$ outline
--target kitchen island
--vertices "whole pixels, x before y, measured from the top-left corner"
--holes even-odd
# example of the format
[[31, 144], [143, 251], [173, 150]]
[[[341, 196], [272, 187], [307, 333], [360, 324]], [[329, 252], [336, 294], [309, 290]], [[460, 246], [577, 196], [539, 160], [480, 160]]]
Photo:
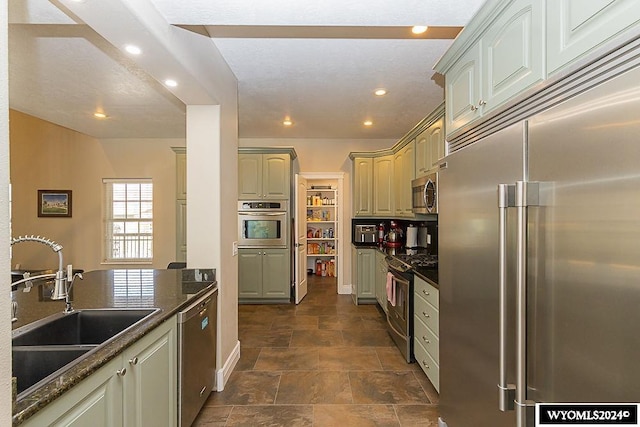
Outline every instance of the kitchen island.
[[[18, 396], [13, 413], [13, 425], [20, 425], [56, 400], [64, 396], [80, 383], [120, 356], [146, 336], [174, 321], [177, 313], [199, 297], [216, 286], [215, 273], [204, 281], [182, 281], [183, 270], [124, 269], [95, 271], [84, 273], [84, 280], [76, 280], [72, 289], [74, 310], [111, 308], [122, 309], [155, 308], [159, 310], [138, 323], [124, 334], [97, 349], [67, 370], [37, 387]], [[30, 292], [16, 291], [12, 292], [12, 300], [18, 303], [17, 320], [13, 325], [14, 330], [51, 315], [62, 312], [64, 308], [64, 301], [53, 301], [42, 297], [41, 287], [35, 285]], [[175, 326], [171, 325], [173, 334], [175, 335]]]

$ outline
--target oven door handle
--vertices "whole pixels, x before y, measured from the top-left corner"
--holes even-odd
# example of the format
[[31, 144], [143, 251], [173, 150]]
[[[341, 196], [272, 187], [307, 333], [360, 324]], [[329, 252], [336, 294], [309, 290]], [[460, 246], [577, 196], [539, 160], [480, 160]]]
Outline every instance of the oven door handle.
[[388, 264], [388, 269], [393, 275], [395, 280], [404, 284], [407, 286], [411, 283], [410, 282], [401, 277], [393, 273], [405, 273], [401, 270], [399, 270], [393, 267], [392, 265]]
[[390, 328], [398, 335], [401, 336], [405, 336], [405, 334], [397, 329], [393, 323], [390, 318], [390, 311], [388, 311], [387, 314], [387, 323]]
[[240, 215], [243, 216], [282, 216], [286, 215], [286, 212], [271, 213], [267, 212], [240, 212]]

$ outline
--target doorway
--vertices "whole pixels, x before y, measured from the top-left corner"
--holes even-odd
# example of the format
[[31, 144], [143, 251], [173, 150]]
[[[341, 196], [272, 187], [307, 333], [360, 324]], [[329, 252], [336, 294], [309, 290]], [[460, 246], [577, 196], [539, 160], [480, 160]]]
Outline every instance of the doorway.
[[[297, 254], [296, 263], [296, 286], [303, 285], [305, 292], [307, 287], [333, 288], [334, 292], [340, 294], [350, 294], [349, 286], [344, 284], [344, 264], [346, 260], [345, 243], [348, 230], [343, 219], [343, 195], [344, 173], [300, 173], [299, 176], [306, 181], [306, 190], [296, 192], [296, 211], [300, 213], [296, 219], [297, 228], [307, 233], [300, 233], [296, 239]], [[300, 302], [303, 298], [296, 298], [296, 303]]]

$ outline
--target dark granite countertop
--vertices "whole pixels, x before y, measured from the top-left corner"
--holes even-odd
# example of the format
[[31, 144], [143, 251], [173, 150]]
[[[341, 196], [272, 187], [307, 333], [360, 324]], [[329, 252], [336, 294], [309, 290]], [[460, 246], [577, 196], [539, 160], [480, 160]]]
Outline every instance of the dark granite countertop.
[[[104, 365], [153, 329], [188, 305], [190, 301], [216, 286], [215, 275], [208, 281], [195, 282], [191, 281], [182, 283], [182, 270], [120, 269], [118, 270], [98, 270], [84, 273], [84, 280], [76, 280], [72, 291], [74, 309], [117, 308], [159, 308], [159, 312], [148, 317], [134, 327], [124, 335], [105, 345], [65, 372], [25, 395], [20, 395], [14, 406], [13, 415], [13, 426], [19, 425], [72, 387]], [[34, 286], [28, 294], [20, 290], [12, 292], [12, 300], [18, 303], [18, 321], [11, 326], [15, 329], [51, 315], [62, 312], [64, 308], [64, 301], [53, 301], [42, 298], [42, 286]]]

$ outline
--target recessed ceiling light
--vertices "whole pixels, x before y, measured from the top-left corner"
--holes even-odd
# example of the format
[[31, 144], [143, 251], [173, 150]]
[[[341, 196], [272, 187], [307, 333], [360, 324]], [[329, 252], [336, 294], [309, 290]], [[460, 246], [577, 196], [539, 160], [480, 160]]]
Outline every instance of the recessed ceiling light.
[[128, 53], [135, 55], [139, 55], [142, 51], [141, 50], [138, 46], [132, 45], [127, 45], [126, 44], [125, 49]]
[[172, 79], [168, 79], [164, 82], [166, 86], [172, 87], [176, 87], [178, 85], [177, 81], [176, 81]]
[[413, 26], [411, 31], [412, 31], [413, 34], [422, 34], [426, 32], [428, 28], [427, 26]]
[[374, 123], [370, 120], [367, 120], [363, 122], [364, 126], [372, 126], [373, 124]]
[[284, 119], [283, 124], [285, 126], [292, 126], [293, 123], [292, 120], [288, 117]]
[[382, 88], [381, 88], [374, 90], [374, 94], [377, 96], [383, 96], [387, 93], [386, 89]]
[[107, 117], [106, 114], [105, 114], [101, 112], [95, 112], [94, 115], [94, 117], [101, 119], [103, 119]]

